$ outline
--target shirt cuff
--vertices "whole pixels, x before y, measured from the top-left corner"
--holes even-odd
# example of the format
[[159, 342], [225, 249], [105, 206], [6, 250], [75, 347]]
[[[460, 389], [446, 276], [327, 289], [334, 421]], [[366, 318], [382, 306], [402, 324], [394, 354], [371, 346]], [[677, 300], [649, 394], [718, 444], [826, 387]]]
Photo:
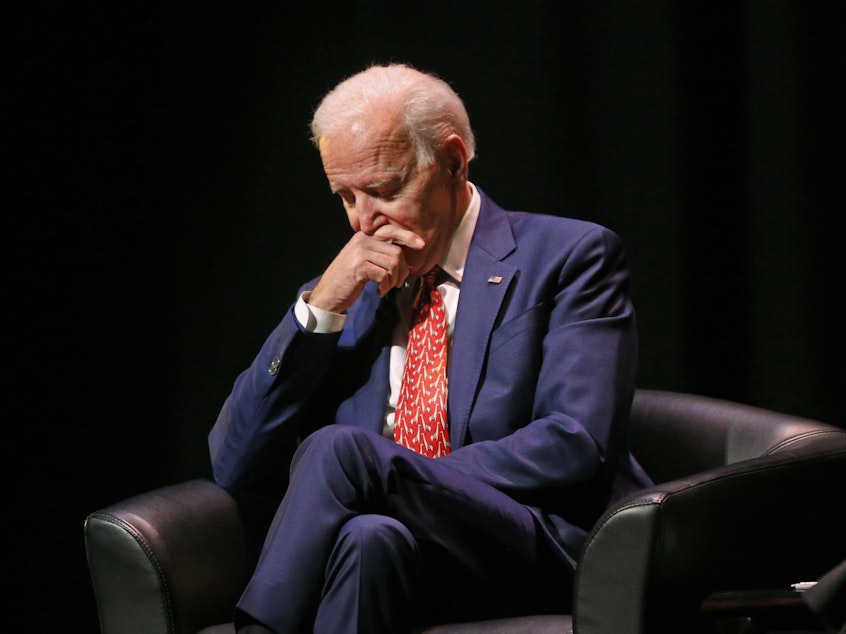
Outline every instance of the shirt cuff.
[[309, 305], [308, 300], [310, 296], [310, 291], [306, 291], [301, 294], [296, 303], [294, 309], [294, 315], [301, 326], [307, 331], [319, 334], [337, 333], [341, 331], [344, 325], [346, 319], [346, 315], [331, 312]]

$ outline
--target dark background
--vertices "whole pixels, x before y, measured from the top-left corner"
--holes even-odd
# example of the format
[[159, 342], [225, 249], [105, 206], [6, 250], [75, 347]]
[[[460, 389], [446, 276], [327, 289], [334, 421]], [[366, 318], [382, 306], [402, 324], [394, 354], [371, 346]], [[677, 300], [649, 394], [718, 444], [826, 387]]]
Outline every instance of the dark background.
[[443, 75], [465, 100], [480, 144], [470, 177], [503, 206], [591, 219], [615, 228], [628, 247], [641, 335], [640, 386], [703, 393], [846, 425], [840, 395], [844, 387], [843, 214], [846, 3], [838, 1], [564, 2], [517, 1], [335, 2], [151, 2], [27, 4], [4, 22], [2, 231], [4, 395], [2, 413], [7, 468], [4, 537], [8, 591], [2, 629], [34, 631], [96, 631], [96, 614], [84, 557], [82, 526], [88, 512], [147, 489], [208, 473], [205, 437], [237, 373], [246, 367], [305, 279], [319, 273], [348, 235], [342, 210], [329, 193], [306, 127], [320, 96], [338, 81], [372, 62], [403, 61]]

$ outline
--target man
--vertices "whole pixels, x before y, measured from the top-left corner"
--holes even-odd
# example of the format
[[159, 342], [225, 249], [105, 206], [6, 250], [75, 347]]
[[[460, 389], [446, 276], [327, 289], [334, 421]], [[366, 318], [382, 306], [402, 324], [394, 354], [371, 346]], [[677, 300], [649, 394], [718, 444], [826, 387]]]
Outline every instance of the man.
[[221, 486], [281, 499], [254, 573], [238, 605], [235, 622], [241, 632], [402, 632], [421, 624], [567, 610], [574, 568], [587, 531], [610, 502], [650, 482], [627, 450], [626, 427], [636, 371], [635, 315], [626, 293], [628, 276], [618, 237], [598, 225], [568, 219], [504, 211], [468, 180], [468, 165], [474, 154], [474, 139], [462, 101], [444, 81], [406, 66], [373, 67], [344, 81], [326, 96], [313, 116], [312, 131], [332, 191], [340, 196], [354, 234], [318, 280], [306, 285], [250, 367], [238, 379], [209, 437], [214, 473]]

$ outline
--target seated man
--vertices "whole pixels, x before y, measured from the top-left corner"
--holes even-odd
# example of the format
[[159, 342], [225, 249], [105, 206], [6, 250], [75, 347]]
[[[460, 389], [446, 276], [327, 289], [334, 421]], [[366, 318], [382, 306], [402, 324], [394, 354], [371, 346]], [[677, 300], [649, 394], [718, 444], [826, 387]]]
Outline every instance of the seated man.
[[319, 278], [305, 285], [248, 370], [239, 376], [209, 437], [215, 480], [230, 489], [270, 496], [279, 502], [256, 568], [238, 604], [235, 617], [239, 632], [403, 632], [422, 624], [568, 611], [575, 563], [588, 531], [609, 503], [650, 482], [629, 453], [626, 434], [636, 372], [635, 315], [627, 294], [628, 275], [619, 238], [608, 229], [583, 221], [503, 210], [467, 179], [475, 142], [463, 102], [444, 81], [403, 65], [375, 66], [347, 79], [326, 95], [313, 117], [312, 131], [331, 190], [340, 197], [354, 234]]

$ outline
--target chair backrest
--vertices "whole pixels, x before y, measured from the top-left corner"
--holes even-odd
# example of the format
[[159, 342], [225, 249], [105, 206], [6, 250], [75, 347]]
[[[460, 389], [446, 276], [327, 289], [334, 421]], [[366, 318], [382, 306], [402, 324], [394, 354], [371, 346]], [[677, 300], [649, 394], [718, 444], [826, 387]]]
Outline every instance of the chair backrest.
[[822, 446], [833, 438], [842, 435], [844, 431], [825, 423], [718, 399], [692, 394], [640, 389], [636, 392], [631, 414], [631, 440], [633, 453], [656, 483], [666, 482], [717, 467], [807, 446]]

